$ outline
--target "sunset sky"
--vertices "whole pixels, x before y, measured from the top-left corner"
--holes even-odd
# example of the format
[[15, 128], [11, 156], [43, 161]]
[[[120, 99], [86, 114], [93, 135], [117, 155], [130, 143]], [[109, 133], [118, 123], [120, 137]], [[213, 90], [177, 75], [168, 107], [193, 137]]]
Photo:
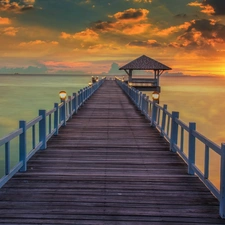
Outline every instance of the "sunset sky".
[[180, 73], [186, 75], [225, 75], [225, 0], [120, 0], [0, 0], [0, 73], [72, 73], [76, 74], [89, 73], [108, 73], [113, 62], [121, 66], [144, 54], [172, 68], [171, 73]]

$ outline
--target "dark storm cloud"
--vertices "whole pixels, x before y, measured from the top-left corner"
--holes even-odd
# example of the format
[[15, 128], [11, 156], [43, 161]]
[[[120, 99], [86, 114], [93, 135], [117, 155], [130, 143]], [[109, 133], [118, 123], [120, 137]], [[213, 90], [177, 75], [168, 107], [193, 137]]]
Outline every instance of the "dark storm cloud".
[[24, 11], [26, 11], [34, 8], [34, 6], [33, 5], [21, 4], [21, 2], [11, 1], [0, 0], [0, 11], [11, 11], [17, 13]]
[[180, 18], [178, 19], [183, 18], [187, 18], [188, 17], [187, 14], [178, 14], [174, 16], [176, 17], [174, 18]]
[[97, 30], [106, 31], [112, 28], [113, 28], [113, 22], [109, 21], [98, 21], [92, 24], [92, 28], [93, 30]]
[[149, 10], [145, 9], [141, 9], [141, 8], [139, 9], [131, 8], [129, 9], [115, 13], [113, 16], [110, 17], [114, 17], [116, 20], [121, 21], [139, 21], [143, 20], [142, 21], [147, 19], [147, 16], [149, 12]]
[[225, 40], [225, 25], [218, 22], [213, 21], [205, 19], [200, 19], [202, 20], [194, 20], [189, 28], [188, 27], [187, 33], [190, 33], [194, 28], [196, 31], [200, 31], [202, 36], [203, 37], [207, 39], [214, 39], [218, 38], [223, 39], [224, 42]]
[[215, 13], [212, 15], [225, 15], [225, 0], [203, 0], [203, 5], [211, 5], [214, 9]]
[[178, 38], [181, 43], [180, 47], [181, 46], [190, 49], [203, 48], [207, 47], [208, 48], [214, 49], [214, 45], [217, 43], [225, 43], [225, 25], [218, 22], [211, 20], [203, 19], [201, 20], [195, 20], [191, 22], [191, 24], [185, 32], [185, 33]]
[[118, 20], [129, 19], [135, 19], [139, 18], [143, 16], [143, 14], [142, 10], [126, 10], [126, 11], [120, 14], [117, 18]]

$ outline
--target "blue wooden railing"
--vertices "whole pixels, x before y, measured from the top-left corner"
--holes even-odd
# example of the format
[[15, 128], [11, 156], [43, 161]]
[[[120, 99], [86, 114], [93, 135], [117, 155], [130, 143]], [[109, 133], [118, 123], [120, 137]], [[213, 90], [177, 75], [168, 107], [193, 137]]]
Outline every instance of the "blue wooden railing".
[[[4, 145], [5, 153], [5, 170], [3, 175], [0, 180], [0, 188], [16, 173], [19, 171], [24, 173], [27, 169], [27, 163], [30, 158], [39, 150], [43, 150], [47, 148], [47, 143], [50, 138], [54, 135], [58, 135], [58, 132], [61, 126], [65, 126], [67, 121], [71, 118], [73, 114], [76, 114], [78, 110], [93, 93], [101, 86], [105, 79], [104, 78], [90, 86], [86, 87], [75, 93], [66, 100], [59, 103], [55, 103], [53, 109], [47, 112], [46, 110], [39, 110], [39, 116], [29, 122], [23, 121], [19, 121], [19, 129], [0, 139], [0, 147]], [[18, 155], [19, 153], [19, 162], [12, 168], [11, 164], [10, 149], [10, 142], [19, 137]], [[27, 143], [31, 141], [32, 149], [27, 149]], [[29, 139], [29, 135], [27, 135], [27, 131], [31, 128], [31, 139]]]
[[[178, 153], [188, 166], [188, 174], [192, 175], [196, 174], [205, 185], [220, 202], [220, 216], [225, 219], [225, 144], [221, 144], [221, 147], [211, 141], [196, 130], [196, 124], [190, 122], [188, 126], [179, 119], [179, 112], [173, 112], [171, 113], [167, 111], [167, 105], [161, 106], [154, 101], [148, 100], [150, 99], [146, 95], [134, 88], [130, 87], [124, 82], [120, 79], [116, 78], [117, 83], [130, 98], [134, 103], [141, 111], [150, 122], [151, 126], [156, 127], [162, 136], [169, 142], [171, 151]], [[210, 151], [217, 153], [220, 157], [220, 190], [218, 190], [214, 184], [209, 180]], [[200, 142], [204, 145], [204, 168], [202, 173], [201, 169], [196, 165], [195, 155], [196, 157], [196, 140]], [[184, 151], [185, 147], [184, 146], [186, 142], [188, 144], [187, 148], [187, 152]]]

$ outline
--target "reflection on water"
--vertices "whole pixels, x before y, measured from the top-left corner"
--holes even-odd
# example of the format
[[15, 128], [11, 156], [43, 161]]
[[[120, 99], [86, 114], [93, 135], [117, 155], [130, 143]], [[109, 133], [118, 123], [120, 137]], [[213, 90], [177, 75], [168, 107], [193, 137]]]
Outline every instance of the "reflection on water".
[[[160, 81], [161, 83], [160, 105], [167, 104], [169, 112], [176, 111], [180, 111], [180, 119], [186, 123], [193, 122], [197, 122], [197, 130], [205, 136], [219, 145], [225, 141], [225, 119], [224, 115], [225, 108], [225, 104], [223, 104], [225, 91], [225, 78], [197, 77], [162, 77]], [[53, 108], [54, 103], [59, 101], [58, 92], [64, 89], [69, 95], [88, 85], [91, 78], [90, 76], [58, 76], [48, 75], [36, 76], [38, 75], [22, 76], [0, 75], [0, 92], [1, 96], [0, 101], [1, 106], [0, 115], [0, 138], [18, 128], [18, 120], [24, 120], [28, 121], [38, 116], [38, 109], [44, 109], [49, 110]], [[218, 186], [219, 166], [218, 156], [214, 153], [210, 152], [210, 177]], [[203, 153], [205, 147], [198, 144], [196, 155], [196, 160], [201, 169], [204, 170], [202, 166], [204, 161]], [[2, 148], [0, 157], [3, 159], [3, 150]], [[152, 93], [146, 93], [150, 95]]]
[[187, 123], [192, 122], [197, 122], [197, 130], [201, 132], [202, 134], [215, 142], [220, 145], [223, 142], [225, 142], [225, 127], [222, 125], [225, 125], [225, 118], [223, 114], [225, 110], [224, 98], [225, 94], [225, 78], [211, 78], [207, 77], [201, 78], [174, 78], [163, 78], [161, 81], [162, 90], [160, 104], [167, 104], [169, 111], [179, 111], [181, 120]]

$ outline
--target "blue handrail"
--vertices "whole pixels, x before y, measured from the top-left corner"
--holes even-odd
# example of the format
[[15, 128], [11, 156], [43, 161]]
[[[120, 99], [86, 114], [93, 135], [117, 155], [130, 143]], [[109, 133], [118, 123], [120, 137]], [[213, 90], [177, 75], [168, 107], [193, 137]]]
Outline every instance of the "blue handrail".
[[[19, 171], [24, 173], [27, 169], [27, 163], [30, 158], [39, 150], [43, 150], [47, 148], [47, 143], [50, 138], [54, 135], [58, 135], [58, 132], [61, 126], [65, 126], [67, 121], [75, 114], [76, 114], [78, 110], [95, 92], [102, 84], [105, 80], [105, 77], [97, 82], [90, 86], [86, 87], [82, 89], [78, 93], [73, 93], [73, 96], [69, 96], [67, 100], [60, 103], [55, 103], [54, 108], [49, 111], [43, 110], [39, 110], [39, 116], [28, 122], [24, 121], [19, 121], [19, 128], [8, 135], [0, 139], [0, 147], [4, 145], [5, 153], [5, 168], [4, 175], [0, 179], [0, 188], [16, 173]], [[12, 169], [10, 163], [10, 142], [19, 137], [18, 155], [19, 153], [19, 161]], [[32, 143], [32, 149], [27, 150], [27, 145], [28, 141]], [[31, 128], [32, 134], [30, 140], [27, 131]], [[38, 132], [35, 131], [38, 130]]]
[[[178, 153], [188, 166], [188, 174], [192, 175], [196, 174], [205, 185], [220, 202], [220, 216], [225, 219], [225, 144], [222, 143], [221, 146], [219, 146], [201, 134], [196, 130], [196, 124], [190, 122], [188, 126], [179, 119], [179, 112], [173, 112], [171, 113], [167, 111], [167, 105], [161, 106], [154, 101], [149, 100], [143, 93], [134, 88], [127, 85], [124, 81], [116, 77], [116, 81], [118, 84], [140, 110], [150, 122], [150, 125], [156, 128], [165, 139], [169, 142], [171, 151]], [[209, 154], [210, 150], [216, 153], [220, 156], [220, 191], [209, 179]], [[200, 142], [205, 146], [204, 153], [204, 167], [203, 172], [199, 169], [195, 162], [196, 146], [196, 139]], [[185, 155], [184, 149], [185, 139], [188, 146], [187, 152]], [[186, 132], [186, 136], [185, 137], [184, 132]]]

